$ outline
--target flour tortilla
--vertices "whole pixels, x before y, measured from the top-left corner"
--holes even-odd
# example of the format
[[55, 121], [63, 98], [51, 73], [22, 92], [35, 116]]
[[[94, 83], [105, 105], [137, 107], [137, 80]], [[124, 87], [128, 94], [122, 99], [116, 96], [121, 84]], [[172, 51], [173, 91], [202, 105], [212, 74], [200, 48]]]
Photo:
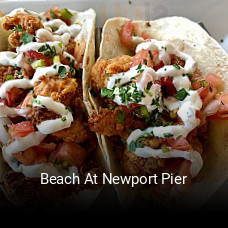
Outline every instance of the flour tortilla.
[[[192, 56], [194, 60], [198, 63], [198, 67], [204, 77], [209, 73], [214, 73], [222, 77], [224, 81], [224, 92], [228, 92], [228, 55], [221, 47], [216, 40], [209, 36], [209, 34], [196, 23], [186, 18], [185, 17], [167, 17], [152, 21], [132, 21], [139, 26], [141, 31], [146, 33], [153, 38], [159, 40], [167, 41], [174, 45], [175, 48]], [[198, 208], [205, 204], [205, 203], [222, 184], [226, 179], [228, 172], [228, 120], [221, 121], [212, 121], [210, 124], [210, 133], [208, 141], [204, 142], [205, 146], [205, 151], [207, 155], [202, 172], [203, 180], [193, 185], [190, 193], [173, 203], [176, 207], [185, 205], [188, 209]], [[129, 19], [120, 17], [110, 19], [106, 22], [103, 28], [102, 39], [100, 47], [100, 54], [99, 59], [110, 59], [122, 55], [133, 55], [132, 50], [121, 44], [119, 36], [119, 32], [121, 28]], [[151, 197], [147, 197], [148, 193], [141, 190], [142, 189], [130, 190], [129, 186], [119, 184], [115, 186], [121, 202], [124, 207], [131, 207], [131, 203], [135, 205], [140, 203], [143, 208], [149, 201]], [[117, 159], [113, 148], [107, 137], [101, 135], [102, 145], [106, 154], [108, 170], [114, 175], [124, 175]], [[100, 103], [90, 95], [92, 107], [97, 111], [100, 105]]]
[[[88, 17], [82, 20], [82, 28], [83, 32], [81, 36], [80, 35], [80, 40], [86, 41], [86, 47], [83, 59], [83, 76], [82, 74], [83, 99], [87, 109], [88, 109], [88, 113], [91, 113], [90, 103], [86, 102], [87, 96], [85, 92], [87, 84], [87, 81], [91, 67], [94, 65], [95, 59], [95, 26], [96, 14], [93, 9], [87, 9]], [[61, 199], [56, 205], [57, 208], [61, 208], [61, 206], [67, 207], [77, 211], [80, 210], [84, 210], [90, 207], [91, 205], [97, 197], [101, 190], [87, 190], [83, 191], [78, 194], [74, 194], [66, 199]], [[0, 51], [4, 51], [8, 49], [9, 45], [8, 41], [8, 37], [12, 31], [6, 31], [0, 26]], [[0, 152], [0, 181], [4, 174], [10, 170], [9, 166], [4, 160]], [[100, 166], [106, 171], [106, 164], [103, 155], [102, 151], [99, 146], [97, 149], [96, 158]], [[5, 190], [1, 184], [1, 188], [10, 202], [16, 206], [20, 206], [21, 202], [14, 198], [14, 199], [10, 198]], [[4, 17], [0, 17], [0, 24], [4, 21]], [[48, 210], [53, 208], [47, 208]], [[78, 204], [80, 201], [80, 205]]]

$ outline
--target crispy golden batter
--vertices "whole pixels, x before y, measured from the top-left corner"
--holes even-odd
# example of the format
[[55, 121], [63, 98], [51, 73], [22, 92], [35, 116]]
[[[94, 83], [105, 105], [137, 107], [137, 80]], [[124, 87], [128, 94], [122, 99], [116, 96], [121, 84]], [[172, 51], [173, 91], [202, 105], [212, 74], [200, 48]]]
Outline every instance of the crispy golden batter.
[[[22, 28], [22, 29], [32, 35], [35, 35], [35, 31], [41, 28], [43, 28], [42, 22], [37, 18], [31, 15], [27, 15], [20, 13], [18, 13], [13, 16], [14, 17], [6, 16], [4, 21], [2, 25], [5, 30], [11, 30], [18, 26], [19, 24]], [[9, 42], [12, 47], [16, 47], [20, 46], [20, 38], [23, 33], [24, 32], [18, 31], [14, 31], [9, 37]]]
[[5, 82], [7, 76], [14, 76], [14, 79], [22, 78], [20, 77], [27, 78], [28, 80], [29, 76], [26, 73], [26, 71], [22, 71], [20, 75], [19, 75], [18, 71], [19, 73], [19, 68], [14, 69], [16, 68], [12, 66], [6, 66], [2, 65], [4, 66], [0, 66], [0, 82]]
[[34, 107], [30, 110], [32, 111], [28, 114], [28, 118], [34, 125], [39, 124], [44, 121], [58, 118], [61, 118], [61, 116], [50, 110], [45, 109], [47, 108]]
[[203, 149], [202, 144], [197, 136], [189, 135], [188, 134], [187, 138], [186, 138], [189, 143], [193, 148], [194, 150], [198, 151], [201, 155], [202, 157], [203, 155]]
[[7, 16], [6, 15], [5, 20], [2, 25], [5, 30], [11, 30], [18, 26], [19, 25], [21, 25], [22, 29], [29, 33], [29, 34], [34, 35], [35, 35], [35, 31], [41, 28], [43, 28], [42, 22], [37, 18], [31, 15], [27, 15], [20, 13], [18, 13], [13, 16], [14, 17]]
[[86, 125], [84, 121], [81, 117], [77, 117], [74, 121], [73, 125], [69, 128], [50, 134], [54, 136], [55, 136], [60, 139], [61, 139], [66, 142], [69, 142], [82, 143], [93, 136], [93, 134], [89, 129], [88, 125]]
[[74, 96], [76, 91], [77, 85], [76, 79], [71, 78], [67, 77], [63, 78], [62, 79], [57, 76], [51, 77], [41, 76], [38, 82], [36, 82], [34, 88], [34, 92], [36, 96], [41, 95], [41, 96], [52, 97], [54, 101], [57, 101], [62, 103], [66, 106], [68, 106]]
[[162, 143], [163, 139], [162, 141], [162, 138], [154, 137], [150, 138], [149, 138], [143, 141], [142, 142], [143, 145], [146, 146], [156, 149], [160, 147]]
[[125, 149], [121, 162], [125, 173], [129, 175], [139, 175], [137, 176], [145, 175], [149, 175], [158, 174], [162, 171], [164, 159], [154, 158], [146, 158], [140, 157], [136, 155], [132, 152]]
[[91, 78], [93, 88], [94, 87], [98, 89], [105, 87], [106, 87], [107, 83], [107, 78], [110, 77], [106, 74], [111, 74], [123, 72], [128, 71], [130, 68], [130, 63], [132, 58], [131, 56], [124, 55], [111, 59], [102, 59], [96, 62], [96, 63], [91, 70], [90, 76]]
[[[132, 110], [124, 108], [119, 106], [113, 110], [108, 109], [100, 108], [98, 115], [94, 112], [89, 119], [89, 121], [90, 129], [95, 132], [108, 136], [118, 135], [122, 137], [120, 138], [126, 139], [130, 134], [130, 130], [133, 130], [145, 127], [146, 125], [145, 121], [139, 120], [141, 119], [135, 118], [132, 114]], [[122, 121], [118, 120], [118, 116], [120, 116], [121, 114], [122, 118], [124, 115], [124, 121]]]

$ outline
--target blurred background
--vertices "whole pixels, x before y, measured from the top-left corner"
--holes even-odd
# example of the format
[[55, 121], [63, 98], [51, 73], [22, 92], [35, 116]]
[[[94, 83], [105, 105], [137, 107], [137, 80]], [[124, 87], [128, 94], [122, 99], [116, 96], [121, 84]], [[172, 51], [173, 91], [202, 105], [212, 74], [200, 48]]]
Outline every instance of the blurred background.
[[[81, 11], [92, 8], [97, 12], [97, 19], [96, 26], [101, 28], [106, 19], [116, 16], [127, 17], [133, 19], [151, 20], [168, 16], [184, 16], [196, 22], [202, 22], [211, 36], [215, 38], [228, 53], [228, 28], [227, 24], [228, 20], [228, 0], [144, 0], [130, 0], [132, 1], [124, 0], [109, 0], [111, 1], [103, 0], [89, 0], [79, 1], [75, 0], [67, 1], [55, 0], [17, 1], [12, 1], [0, 0], [0, 10], [4, 15], [16, 8], [23, 7], [30, 9], [34, 11], [41, 12], [53, 7], [55, 4], [61, 8], [66, 8], [66, 7]], [[106, 186], [98, 197], [88, 211], [101, 211], [116, 212], [121, 211], [121, 207], [118, 202], [117, 194], [112, 186]], [[215, 212], [220, 212], [221, 210], [228, 209], [228, 179], [218, 190], [200, 211]], [[0, 192], [0, 211], [3, 210], [3, 204], [4, 206], [4, 210], [14, 210], [15, 208], [7, 202], [2, 192]]]

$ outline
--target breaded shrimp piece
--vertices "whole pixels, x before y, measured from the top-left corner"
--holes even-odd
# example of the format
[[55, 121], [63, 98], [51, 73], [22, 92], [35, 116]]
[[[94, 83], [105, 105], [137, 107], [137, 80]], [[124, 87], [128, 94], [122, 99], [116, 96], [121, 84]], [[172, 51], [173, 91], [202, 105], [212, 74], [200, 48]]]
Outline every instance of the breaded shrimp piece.
[[[6, 16], [4, 21], [2, 24], [2, 25], [5, 30], [11, 30], [20, 25], [23, 30], [28, 33], [32, 35], [35, 35], [35, 33], [38, 29], [43, 28], [43, 24], [42, 23], [38, 18], [31, 15], [27, 15], [20, 13], [18, 13], [13, 16], [14, 17]], [[20, 39], [23, 33], [22, 31], [14, 31], [9, 37], [8, 39], [11, 46], [15, 48], [21, 45]]]
[[42, 22], [36, 17], [31, 15], [27, 15], [20, 13], [18, 13], [13, 16], [14, 17], [6, 16], [4, 21], [2, 25], [5, 30], [11, 30], [18, 26], [19, 25], [21, 25], [22, 29], [32, 35], [35, 35], [36, 30], [37, 30], [44, 27], [43, 26]]
[[66, 106], [68, 106], [74, 96], [76, 91], [77, 85], [76, 79], [71, 78], [67, 77], [63, 78], [59, 78], [59, 76], [55, 75], [57, 76], [50, 77], [42, 76], [40, 77], [38, 82], [35, 83], [34, 89], [34, 93], [37, 97], [39, 95], [48, 97], [52, 97], [54, 101], [57, 101], [62, 103]]
[[82, 143], [93, 136], [94, 133], [93, 133], [90, 131], [88, 126], [81, 117], [76, 117], [78, 118], [74, 119], [74, 122], [72, 126], [68, 128], [51, 134], [51, 135], [55, 136], [60, 139], [61, 139], [66, 142], [69, 142]]
[[[133, 130], [145, 127], [146, 125], [145, 121], [143, 121], [139, 119], [132, 115], [132, 110], [122, 107], [119, 106], [113, 110], [112, 110], [105, 108], [100, 108], [98, 115], [94, 112], [89, 119], [89, 125], [91, 130], [100, 134], [102, 134], [108, 136], [119, 135], [122, 139], [127, 139], [130, 134], [130, 130]], [[123, 119], [123, 121], [120, 121], [119, 117], [121, 116]]]
[[130, 65], [132, 57], [127, 55], [123, 55], [112, 59], [102, 59], [96, 62], [96, 63], [91, 70], [90, 76], [92, 81], [92, 86], [96, 88], [97, 89], [99, 89], [107, 86], [107, 78], [110, 77], [109, 74], [113, 74], [117, 73], [124, 72], [128, 71], [130, 69]]

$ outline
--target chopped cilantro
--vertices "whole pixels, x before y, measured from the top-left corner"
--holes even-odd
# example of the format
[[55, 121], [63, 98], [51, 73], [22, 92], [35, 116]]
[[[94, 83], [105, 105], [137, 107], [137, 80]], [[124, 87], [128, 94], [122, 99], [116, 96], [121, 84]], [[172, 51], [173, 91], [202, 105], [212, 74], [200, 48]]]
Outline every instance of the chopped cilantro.
[[31, 98], [31, 102], [38, 104], [41, 104], [40, 100], [32, 99]]
[[117, 122], [120, 123], [124, 123], [126, 119], [126, 118], [120, 110], [118, 112], [117, 118]]
[[14, 76], [12, 75], [7, 75], [5, 80], [7, 81], [10, 80], [14, 79]]
[[151, 59], [153, 62], [153, 56], [151, 52], [151, 50], [148, 51]]
[[174, 96], [175, 98], [181, 101], [183, 101], [187, 95], [189, 95], [187, 91], [183, 88], [177, 92]]
[[58, 73], [59, 77], [63, 79], [64, 78], [67, 76], [66, 73], [66, 68], [64, 66], [60, 66], [58, 70]]
[[198, 81], [198, 79], [194, 79], [190, 82], [193, 83], [197, 81]]
[[24, 32], [20, 38], [20, 42], [23, 42], [21, 43], [26, 44], [32, 42], [34, 38], [34, 36], [26, 32]]
[[177, 69], [180, 69], [180, 66], [177, 64], [172, 65]]
[[145, 140], [145, 138], [143, 137], [139, 137], [136, 141], [132, 140], [130, 144], [127, 146], [128, 150], [133, 152], [136, 151], [136, 148], [143, 148], [144, 146], [141, 142]]
[[170, 149], [169, 148], [165, 148], [161, 150], [163, 151], [161, 152], [165, 153], [170, 151]]
[[168, 138], [173, 136], [173, 134], [169, 133], [165, 133], [163, 134], [165, 138], [166, 136]]
[[180, 139], [182, 136], [183, 135], [178, 135], [180, 136], [176, 137], [176, 139]]
[[136, 149], [135, 143], [133, 139], [131, 142], [127, 147], [128, 151], [130, 151], [134, 152]]
[[103, 97], [108, 96], [106, 97], [110, 98], [110, 100], [113, 100], [115, 97], [114, 91], [115, 87], [113, 89], [101, 88], [101, 97]]
[[49, 58], [51, 58], [56, 55], [56, 50], [54, 46], [52, 47], [48, 44], [44, 44], [46, 45], [42, 45], [38, 50], [38, 52], [44, 52], [44, 55]]
[[136, 69], [138, 74], [141, 74], [144, 70], [143, 68], [142, 70], [142, 65], [143, 64], [139, 63], [137, 68]]
[[166, 122], [164, 123], [163, 123], [162, 127], [163, 125], [163, 127], [172, 125], [174, 123], [172, 122]]
[[67, 119], [64, 115], [61, 119], [62, 122], [63, 120], [63, 122], [67, 120]]

